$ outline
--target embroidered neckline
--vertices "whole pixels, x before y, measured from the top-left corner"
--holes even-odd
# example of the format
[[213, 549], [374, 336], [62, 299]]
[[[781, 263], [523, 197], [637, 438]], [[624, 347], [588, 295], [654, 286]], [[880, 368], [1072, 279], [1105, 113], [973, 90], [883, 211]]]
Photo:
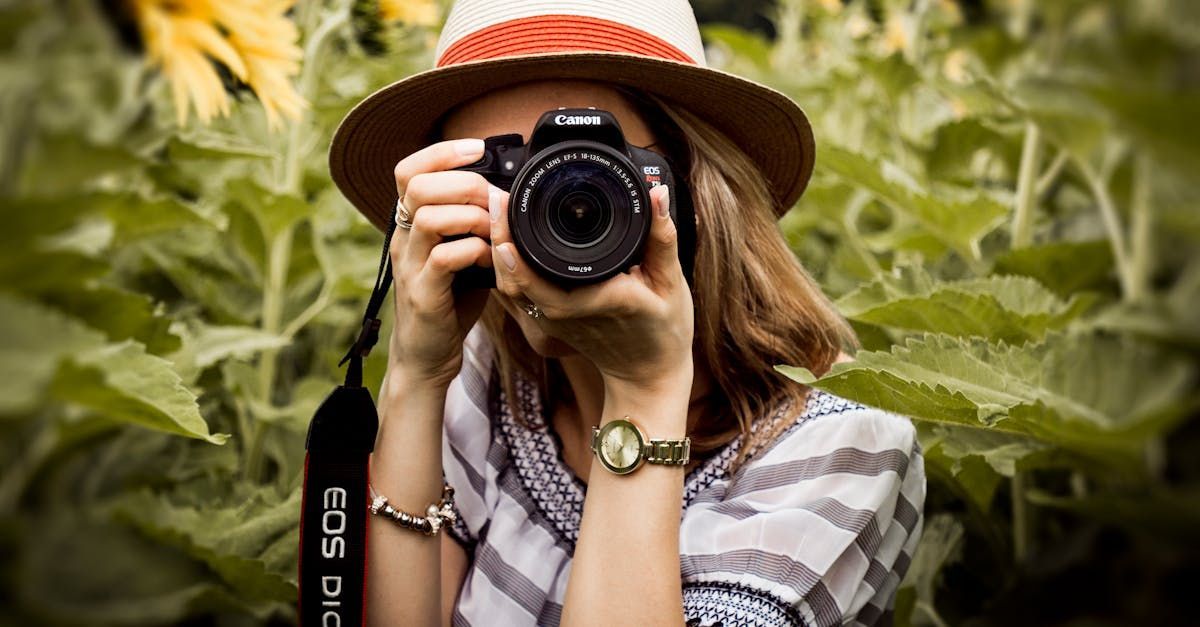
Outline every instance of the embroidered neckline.
[[[515, 388], [517, 398], [516, 407], [533, 428], [528, 428], [518, 423], [502, 386], [497, 386], [499, 425], [522, 485], [539, 511], [559, 535], [571, 546], [577, 541], [587, 486], [565, 462], [562, 443], [557, 433], [547, 426], [537, 386], [518, 372]], [[698, 494], [718, 479], [726, 476], [730, 463], [740, 448], [745, 434], [740, 433], [719, 451], [689, 471], [684, 480], [683, 507], [689, 506]], [[775, 442], [810, 418], [832, 412], [819, 410], [832, 404], [831, 400], [845, 401], [820, 390], [813, 389], [808, 396], [805, 411], [792, 425], [777, 437]], [[751, 432], [756, 432], [763, 422], [774, 423], [787, 415], [788, 404], [784, 404], [765, 421], [759, 421], [752, 425]], [[771, 447], [769, 443], [751, 454], [761, 454]]]

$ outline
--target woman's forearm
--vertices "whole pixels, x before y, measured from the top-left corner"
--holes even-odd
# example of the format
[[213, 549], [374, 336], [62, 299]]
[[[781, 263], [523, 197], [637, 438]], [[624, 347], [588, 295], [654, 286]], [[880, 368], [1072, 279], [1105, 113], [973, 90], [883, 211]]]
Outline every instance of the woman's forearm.
[[[611, 474], [593, 457], [579, 538], [573, 557], [561, 624], [565, 626], [635, 624], [658, 625], [684, 625], [679, 558], [679, 535], [684, 467], [646, 464], [629, 475]], [[691, 380], [690, 374], [659, 390], [644, 390], [607, 386], [601, 423], [628, 416], [642, 426], [649, 438], [681, 438], [685, 435]]]
[[[371, 462], [371, 482], [377, 492], [386, 496], [390, 504], [401, 510], [423, 516], [428, 505], [439, 500], [442, 489], [442, 428], [447, 388], [418, 382], [390, 367], [379, 398], [380, 428]], [[368, 537], [368, 577], [367, 594], [368, 624], [376, 626], [402, 625], [429, 626], [439, 625], [441, 568], [439, 539], [400, 526], [378, 516], [370, 521]]]

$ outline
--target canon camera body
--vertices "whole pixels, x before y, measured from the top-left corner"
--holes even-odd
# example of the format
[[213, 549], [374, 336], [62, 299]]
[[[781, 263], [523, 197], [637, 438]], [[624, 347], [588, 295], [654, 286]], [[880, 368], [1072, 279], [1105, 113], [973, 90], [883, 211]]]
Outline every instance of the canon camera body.
[[[507, 214], [511, 237], [520, 254], [538, 273], [559, 284], [569, 285], [599, 282], [640, 262], [654, 214], [649, 189], [660, 184], [669, 186], [670, 214], [677, 227], [679, 254], [686, 279], [690, 284], [695, 233], [690, 192], [672, 170], [668, 160], [656, 152], [628, 144], [615, 117], [609, 111], [587, 108], [561, 108], [544, 113], [536, 123], [527, 145], [519, 133], [486, 137], [484, 155], [474, 163], [454, 169], [480, 173], [492, 184], [510, 193]], [[495, 287], [493, 269], [473, 266], [457, 273], [454, 282], [456, 290]]]

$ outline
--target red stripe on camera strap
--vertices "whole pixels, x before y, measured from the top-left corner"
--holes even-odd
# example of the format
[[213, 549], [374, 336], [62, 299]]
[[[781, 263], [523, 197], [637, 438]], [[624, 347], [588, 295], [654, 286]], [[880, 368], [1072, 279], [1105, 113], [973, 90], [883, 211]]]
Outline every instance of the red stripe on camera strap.
[[335, 388], [318, 409], [310, 422], [307, 435], [300, 531], [298, 615], [301, 627], [328, 627], [366, 625], [367, 550], [370, 459], [378, 429], [378, 415], [371, 394], [362, 384], [363, 360], [378, 340], [380, 324], [378, 314], [391, 284], [391, 267], [388, 250], [396, 226], [394, 217], [385, 238], [376, 280], [364, 316], [360, 333], [339, 365], [349, 363], [344, 384]]

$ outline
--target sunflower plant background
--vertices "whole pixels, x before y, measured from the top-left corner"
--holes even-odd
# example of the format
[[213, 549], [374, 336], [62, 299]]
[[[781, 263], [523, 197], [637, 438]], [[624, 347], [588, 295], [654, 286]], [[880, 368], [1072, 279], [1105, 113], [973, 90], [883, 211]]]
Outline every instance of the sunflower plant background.
[[[1186, 0], [778, 0], [696, 0], [711, 64], [773, 85], [796, 98], [812, 116], [818, 139], [818, 168], [808, 193], [780, 224], [790, 244], [857, 328], [865, 349], [820, 378], [795, 364], [763, 364], [802, 382], [913, 417], [921, 431], [930, 477], [924, 537], [896, 601], [899, 625], [1184, 624], [1200, 569], [1200, 396], [1196, 387], [1200, 332], [1200, 193], [1191, 183], [1200, 169], [1200, 5]], [[329, 136], [343, 112], [372, 89], [428, 66], [446, 2], [434, 0], [29, 0], [0, 3], [0, 482], [0, 625], [293, 624], [304, 433], [314, 408], [341, 376], [335, 364], [354, 333], [374, 272], [379, 237], [332, 188], [324, 163]], [[367, 362], [367, 379], [377, 385], [385, 360], [378, 350]]]

